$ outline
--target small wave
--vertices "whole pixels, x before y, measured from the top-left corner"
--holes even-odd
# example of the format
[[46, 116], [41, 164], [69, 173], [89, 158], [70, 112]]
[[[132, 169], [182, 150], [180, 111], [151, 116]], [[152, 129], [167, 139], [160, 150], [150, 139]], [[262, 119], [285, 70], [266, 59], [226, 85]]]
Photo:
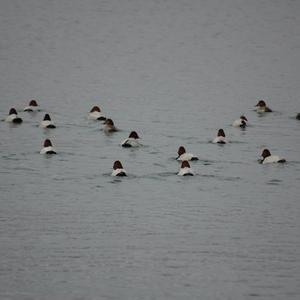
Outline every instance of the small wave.
[[238, 141], [230, 140], [232, 141], [228, 141], [228, 144], [248, 144], [248, 142]]
[[234, 181], [241, 180], [241, 177], [237, 176], [233, 177], [235, 176], [224, 176], [218, 175], [206, 174], [202, 174], [204, 175], [200, 175], [203, 177], [215, 179], [223, 181], [227, 181], [231, 182]]
[[272, 185], [280, 185], [281, 182], [282, 184], [282, 180], [274, 179], [273, 179], [269, 181], [265, 184]]
[[4, 159], [9, 160], [21, 160], [15, 156], [17, 155], [15, 154], [11, 154], [7, 155], [8, 154], [0, 156]]

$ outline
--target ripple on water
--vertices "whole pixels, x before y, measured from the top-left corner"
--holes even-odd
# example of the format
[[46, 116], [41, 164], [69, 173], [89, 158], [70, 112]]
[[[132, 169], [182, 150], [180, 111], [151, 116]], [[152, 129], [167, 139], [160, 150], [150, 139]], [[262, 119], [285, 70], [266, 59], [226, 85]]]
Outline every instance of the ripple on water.
[[267, 181], [268, 186], [269, 185], [279, 185], [283, 182], [281, 181], [283, 180], [273, 179], [269, 181]]

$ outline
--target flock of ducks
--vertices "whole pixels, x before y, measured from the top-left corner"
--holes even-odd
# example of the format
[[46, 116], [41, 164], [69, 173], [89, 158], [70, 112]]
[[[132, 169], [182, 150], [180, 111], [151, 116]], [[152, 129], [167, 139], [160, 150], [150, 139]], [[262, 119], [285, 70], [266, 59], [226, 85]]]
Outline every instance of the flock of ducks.
[[[199, 159], [195, 155], [186, 152], [186, 149], [182, 146], [180, 146], [177, 152], [178, 154], [177, 161], [182, 162], [178, 174], [180, 176], [193, 176], [194, 172], [190, 166], [189, 161], [194, 161]], [[103, 129], [105, 133], [110, 133], [118, 131], [114, 124], [113, 120], [105, 117], [98, 106], [94, 106], [90, 111], [88, 115], [88, 120], [103, 121]], [[275, 163], [283, 163], [287, 161], [276, 155], [272, 155], [269, 149], [264, 149], [258, 162], [262, 164]], [[132, 131], [127, 138], [121, 144], [121, 146], [126, 148], [133, 147], [137, 147], [141, 146], [138, 135], [136, 131]], [[24, 121], [19, 117], [15, 108], [11, 108], [8, 115], [5, 119], [6, 122], [18, 124], [22, 123]], [[121, 162], [118, 160], [114, 162], [113, 167], [112, 176], [127, 176], [127, 172], [123, 167]], [[52, 155], [57, 153], [49, 139], [46, 139], [40, 152], [40, 154], [48, 155]], [[40, 124], [40, 127], [46, 129], [54, 129], [56, 127], [52, 121], [49, 114], [46, 114]], [[273, 111], [266, 105], [265, 100], [259, 100], [257, 104], [255, 105], [257, 113], [268, 113]], [[212, 143], [221, 144], [227, 144], [225, 133], [223, 129], [219, 129], [217, 135], [213, 140]], [[239, 119], [235, 120], [231, 125], [235, 127], [246, 128], [248, 120], [243, 114]], [[24, 108], [24, 111], [29, 112], [35, 112], [40, 110], [36, 100], [31, 100], [28, 106]], [[300, 113], [297, 113], [296, 119], [300, 120]]]

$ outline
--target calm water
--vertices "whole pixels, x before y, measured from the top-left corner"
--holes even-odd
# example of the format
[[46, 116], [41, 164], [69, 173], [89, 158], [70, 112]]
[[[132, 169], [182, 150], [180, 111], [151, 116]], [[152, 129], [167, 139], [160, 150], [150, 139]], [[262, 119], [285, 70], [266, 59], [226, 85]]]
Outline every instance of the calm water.
[[[42, 111], [35, 114], [19, 112], [24, 121], [20, 126], [12, 126], [0, 121], [0, 299], [165, 299], [300, 299], [300, 220], [299, 183], [300, 177], [299, 136], [300, 122], [294, 118], [300, 110], [299, 94], [300, 56], [300, 1], [192, 0], [179, 1], [129, 0], [120, 1], [81, 0], [2, 0], [0, 6], [0, 91], [0, 118], [4, 118], [12, 105], [21, 111], [33, 97], [39, 101]], [[191, 165], [198, 175], [188, 178], [176, 177], [179, 165], [174, 159], [181, 144], [201, 159]], [[106, 116], [112, 117], [121, 131], [110, 136], [104, 134], [99, 123], [86, 121], [87, 113], [94, 104], [99, 105]], [[259, 165], [257, 160], [264, 146], [289, 161], [284, 165]], [[143, 147], [139, 149], [122, 149], [119, 144], [131, 130], [136, 130], [142, 138]], [[129, 174], [129, 178], [115, 179], [109, 176], [115, 159], [120, 159]], [[44, 157], [38, 153], [45, 137], [52, 140], [58, 152], [56, 157]], [[252, 109], [259, 98], [264, 98], [275, 113], [259, 117]], [[50, 113], [58, 129], [46, 131], [37, 127], [45, 112]], [[224, 128], [230, 143], [222, 147], [210, 143], [219, 128]], [[229, 125], [243, 112], [251, 124], [245, 131], [233, 128]]]

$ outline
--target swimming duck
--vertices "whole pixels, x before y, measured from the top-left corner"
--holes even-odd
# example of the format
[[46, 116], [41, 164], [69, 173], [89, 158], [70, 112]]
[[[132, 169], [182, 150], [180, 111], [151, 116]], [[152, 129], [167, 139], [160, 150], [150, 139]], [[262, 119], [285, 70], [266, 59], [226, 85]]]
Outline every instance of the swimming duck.
[[5, 121], [7, 122], [19, 124], [23, 122], [23, 121], [19, 116], [18, 118], [18, 114], [15, 108], [11, 108], [9, 112], [9, 114], [6, 118]]
[[30, 112], [34, 112], [38, 110], [38, 105], [36, 100], [32, 100], [29, 102], [29, 106], [25, 107], [24, 110], [25, 111]]
[[178, 157], [176, 159], [179, 161], [190, 161], [199, 160], [197, 159], [199, 158], [194, 155], [190, 153], [186, 153], [186, 151], [184, 147], [182, 146], [180, 146], [177, 153], [178, 153]]
[[257, 112], [260, 113], [268, 112], [272, 112], [272, 110], [268, 107], [267, 106], [265, 101], [263, 100], [259, 100], [257, 104], [255, 105], [256, 109]]
[[48, 139], [47, 138], [44, 142], [43, 147], [40, 152], [40, 154], [57, 154], [52, 145], [51, 141]]
[[94, 106], [90, 111], [88, 117], [88, 119], [93, 120], [105, 121], [106, 119], [101, 112], [100, 108], [98, 106]]
[[112, 119], [106, 119], [104, 123], [104, 125], [103, 130], [107, 133], [114, 132], [118, 131], [116, 127], [114, 125], [114, 121], [113, 123]]
[[282, 159], [275, 155], [271, 155], [270, 151], [268, 149], [264, 149], [261, 155], [262, 159], [259, 160], [259, 162], [263, 164], [272, 163], [284, 163], [287, 161], [284, 159]]
[[135, 132], [137, 131], [132, 131], [129, 135], [129, 137], [122, 142], [121, 145], [123, 147], [138, 147], [142, 145], [139, 142], [139, 137], [137, 133]]
[[122, 177], [127, 176], [126, 170], [124, 169], [123, 168], [123, 167], [120, 161], [118, 160], [114, 162], [113, 166], [113, 170], [111, 176], [117, 176]]
[[45, 128], [50, 128], [48, 129], [56, 128], [56, 127], [51, 120], [50, 116], [49, 114], [45, 114], [43, 121], [40, 123], [40, 127]]
[[184, 160], [185, 161], [182, 161], [181, 167], [179, 172], [178, 175], [181, 176], [193, 176], [194, 174], [193, 170], [191, 169], [188, 161]]
[[243, 115], [241, 115], [239, 119], [235, 120], [232, 125], [233, 127], [237, 127], [244, 128], [247, 126], [248, 119]]
[[211, 142], [221, 144], [225, 144], [227, 143], [225, 139], [225, 133], [223, 129], [219, 129], [218, 132], [217, 137]]

